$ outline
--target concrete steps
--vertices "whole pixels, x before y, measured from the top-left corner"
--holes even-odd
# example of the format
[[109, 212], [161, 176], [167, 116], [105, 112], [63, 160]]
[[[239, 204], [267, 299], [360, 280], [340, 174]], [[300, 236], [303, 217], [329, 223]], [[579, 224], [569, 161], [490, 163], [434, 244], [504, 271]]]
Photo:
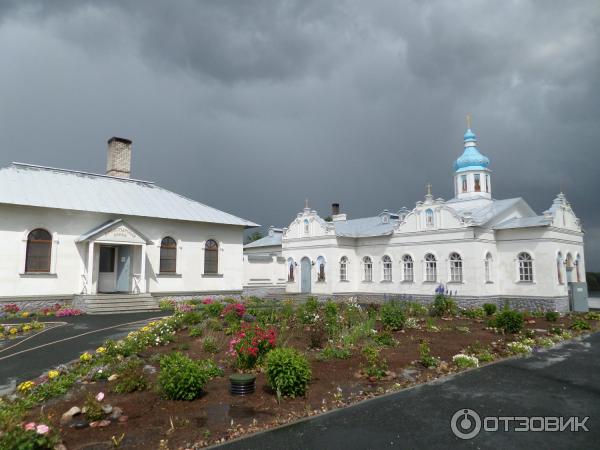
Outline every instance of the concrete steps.
[[99, 294], [97, 295], [89, 295], [81, 296], [82, 302], [86, 313], [91, 314], [103, 314], [126, 313], [160, 311], [157, 300], [150, 294]]

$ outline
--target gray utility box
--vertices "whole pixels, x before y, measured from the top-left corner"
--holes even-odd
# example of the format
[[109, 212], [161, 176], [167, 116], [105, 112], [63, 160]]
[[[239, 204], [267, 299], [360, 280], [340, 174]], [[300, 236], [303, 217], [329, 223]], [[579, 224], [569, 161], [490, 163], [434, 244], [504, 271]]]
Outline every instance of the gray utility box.
[[588, 302], [588, 298], [587, 283], [583, 282], [569, 282], [569, 296], [570, 310], [577, 312], [589, 312]]

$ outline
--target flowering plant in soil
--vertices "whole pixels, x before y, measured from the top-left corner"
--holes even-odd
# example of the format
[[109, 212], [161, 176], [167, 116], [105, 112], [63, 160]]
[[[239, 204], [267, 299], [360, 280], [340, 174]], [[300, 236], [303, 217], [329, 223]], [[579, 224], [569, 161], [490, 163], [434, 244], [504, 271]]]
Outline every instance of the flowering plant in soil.
[[78, 316], [83, 314], [83, 311], [79, 309], [73, 308], [65, 308], [59, 310], [55, 312], [55, 316], [58, 317], [63, 317]]
[[246, 312], [246, 306], [240, 303], [234, 303], [232, 304], [228, 304], [223, 310], [221, 314], [222, 317], [226, 317], [230, 315], [234, 315], [238, 318], [242, 318]]
[[19, 312], [21, 310], [20, 309], [16, 304], [12, 303], [10, 304], [5, 304], [3, 307], [3, 312], [7, 313], [8, 314], [15, 314]]
[[53, 433], [49, 426], [44, 423], [29, 422], [14, 427], [0, 435], [0, 449], [29, 450], [35, 450], [54, 449], [60, 440], [57, 435]]
[[241, 331], [230, 341], [229, 348], [229, 354], [236, 358], [236, 365], [241, 369], [252, 369], [256, 364], [258, 360], [276, 346], [276, 331], [272, 328], [264, 329], [259, 325], [251, 323], [243, 323]]

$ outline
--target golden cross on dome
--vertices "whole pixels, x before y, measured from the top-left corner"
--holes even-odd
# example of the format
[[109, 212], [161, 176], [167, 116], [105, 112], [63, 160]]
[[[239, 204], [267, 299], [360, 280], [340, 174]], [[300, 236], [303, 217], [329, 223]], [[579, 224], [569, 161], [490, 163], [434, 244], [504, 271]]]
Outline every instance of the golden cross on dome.
[[467, 127], [469, 129], [471, 129], [471, 115], [469, 114], [466, 115]]

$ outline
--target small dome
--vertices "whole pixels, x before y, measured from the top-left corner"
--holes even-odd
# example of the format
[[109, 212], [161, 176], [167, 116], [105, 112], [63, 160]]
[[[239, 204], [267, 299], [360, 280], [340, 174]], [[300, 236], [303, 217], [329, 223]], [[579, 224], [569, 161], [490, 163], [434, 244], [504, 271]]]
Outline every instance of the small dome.
[[456, 161], [454, 165], [455, 171], [460, 172], [468, 170], [482, 170], [486, 169], [490, 162], [490, 159], [480, 153], [476, 146], [476, 137], [472, 130], [469, 128], [464, 135], [465, 148], [463, 153]]

